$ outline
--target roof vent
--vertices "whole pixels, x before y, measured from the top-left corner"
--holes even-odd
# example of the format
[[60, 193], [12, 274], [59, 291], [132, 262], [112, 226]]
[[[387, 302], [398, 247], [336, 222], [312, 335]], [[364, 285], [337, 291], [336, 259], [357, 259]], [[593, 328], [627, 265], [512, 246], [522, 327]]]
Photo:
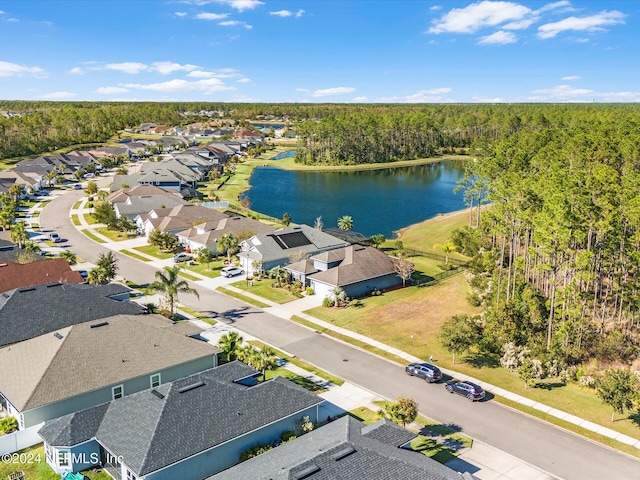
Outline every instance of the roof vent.
[[319, 466], [315, 464], [312, 464], [307, 467], [293, 474], [292, 474], [291, 478], [294, 480], [302, 480], [309, 477], [314, 474], [320, 471], [321, 470]]
[[341, 449], [333, 453], [331, 456], [335, 461], [338, 461], [356, 452], [356, 451], [352, 446], [348, 446], [346, 447]]
[[152, 388], [151, 393], [160, 399], [162, 399], [166, 396], [155, 389], [153, 389]]
[[55, 337], [60, 340], [63, 339], [63, 335], [59, 334], [61, 333], [56, 332], [55, 334], [54, 332], [54, 337]]
[[59, 282], [55, 282], [57, 283], [48, 284], [46, 285], [47, 287], [48, 288], [60, 286], [63, 284]]
[[21, 293], [32, 291], [35, 291], [36, 289], [35, 287], [31, 287], [29, 288], [25, 288], [17, 290]]
[[106, 322], [101, 322], [93, 324], [90, 325], [90, 328], [95, 329], [93, 328], [97, 328], [108, 325], [109, 323], [105, 321]]
[[206, 384], [202, 381], [200, 381], [195, 383], [184, 386], [180, 388], [177, 389], [178, 393], [185, 393], [185, 392], [193, 390], [200, 387], [204, 386]]

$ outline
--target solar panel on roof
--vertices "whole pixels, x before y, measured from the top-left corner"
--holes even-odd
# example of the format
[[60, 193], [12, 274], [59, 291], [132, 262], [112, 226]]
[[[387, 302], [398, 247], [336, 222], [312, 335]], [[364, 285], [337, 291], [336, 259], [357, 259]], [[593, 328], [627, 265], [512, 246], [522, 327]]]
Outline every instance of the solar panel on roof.
[[288, 248], [294, 248], [312, 244], [312, 243], [306, 236], [303, 232], [294, 232], [285, 234], [275, 236]]

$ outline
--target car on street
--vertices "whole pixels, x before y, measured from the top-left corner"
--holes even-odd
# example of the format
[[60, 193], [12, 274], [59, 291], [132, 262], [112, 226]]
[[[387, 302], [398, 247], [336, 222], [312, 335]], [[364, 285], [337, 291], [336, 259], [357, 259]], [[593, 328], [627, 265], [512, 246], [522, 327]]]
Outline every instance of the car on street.
[[74, 190], [82, 190], [82, 185], [80, 184], [74, 184], [73, 187]]
[[475, 401], [483, 399], [485, 396], [485, 391], [478, 385], [471, 382], [465, 381], [448, 381], [445, 386], [446, 390], [450, 393], [456, 393], [460, 395], [464, 396], [470, 401]]
[[63, 240], [57, 233], [51, 232], [53, 233], [49, 233], [48, 237], [50, 241], [51, 241], [54, 243], [58, 243], [63, 241]]
[[231, 277], [244, 274], [244, 270], [242, 268], [234, 266], [226, 266], [228, 267], [223, 267], [220, 272], [221, 275], [225, 277]]
[[416, 376], [423, 379], [429, 383], [433, 383], [439, 381], [442, 377], [442, 373], [439, 368], [433, 365], [426, 363], [411, 363], [405, 367], [405, 371], [407, 375], [412, 376]]
[[86, 282], [88, 278], [88, 271], [86, 270], [78, 270], [78, 272], [84, 281]]
[[173, 259], [174, 263], [179, 263], [188, 261], [192, 260], [193, 257], [191, 255], [184, 253], [179, 253], [175, 255], [174, 254]]

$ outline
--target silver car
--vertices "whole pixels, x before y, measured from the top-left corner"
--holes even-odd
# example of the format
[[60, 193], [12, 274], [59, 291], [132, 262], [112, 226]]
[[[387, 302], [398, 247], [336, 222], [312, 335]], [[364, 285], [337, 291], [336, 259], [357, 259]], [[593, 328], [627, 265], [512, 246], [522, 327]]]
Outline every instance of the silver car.
[[430, 383], [434, 383], [438, 381], [442, 378], [442, 373], [439, 368], [433, 365], [426, 363], [413, 363], [406, 366], [405, 371], [407, 375], [414, 376], [421, 378]]

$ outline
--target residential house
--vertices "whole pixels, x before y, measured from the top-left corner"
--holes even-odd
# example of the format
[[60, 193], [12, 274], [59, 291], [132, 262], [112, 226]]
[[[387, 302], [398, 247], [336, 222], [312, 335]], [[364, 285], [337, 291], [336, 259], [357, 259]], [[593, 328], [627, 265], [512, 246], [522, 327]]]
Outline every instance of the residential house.
[[113, 192], [108, 196], [107, 200], [112, 203], [118, 203], [126, 201], [129, 197], [150, 196], [161, 196], [182, 198], [179, 193], [172, 189], [165, 189], [152, 185], [143, 185], [137, 184], [130, 187], [120, 189]]
[[24, 186], [26, 192], [36, 192], [41, 189], [44, 185], [43, 177], [40, 175], [32, 172], [28, 172], [12, 170], [0, 170], [0, 184], [5, 185], [7, 192], [11, 185], [15, 184]]
[[52, 172], [58, 175], [68, 176], [72, 175], [79, 169], [84, 169], [89, 161], [78, 155], [60, 154], [43, 156], [32, 159], [26, 159], [18, 162], [13, 170], [24, 173], [39, 181], [42, 187], [50, 182], [44, 179]]
[[206, 342], [186, 336], [174, 323], [160, 315], [117, 315], [65, 327], [0, 349], [0, 400], [10, 415], [17, 418], [22, 429], [138, 392], [159, 386], [216, 366], [219, 349]]
[[[19, 246], [11, 241], [11, 234], [9, 230], [0, 231], [0, 262], [17, 262], [19, 255], [22, 251], [17, 247]], [[45, 258], [39, 254], [33, 254], [36, 260], [41, 260]]]
[[174, 234], [188, 229], [194, 225], [210, 222], [216, 222], [228, 218], [225, 214], [203, 206], [192, 204], [186, 204], [166, 208], [154, 209], [145, 214], [138, 215], [135, 219], [139, 231], [145, 236], [149, 236], [153, 230], [157, 229]]
[[126, 217], [135, 220], [138, 215], [145, 213], [158, 208], [170, 208], [181, 205], [187, 205], [189, 202], [176, 195], [172, 196], [168, 196], [164, 194], [158, 195], [149, 195], [135, 196], [128, 197], [124, 202], [115, 202], [112, 204], [117, 217]]
[[286, 227], [270, 233], [256, 235], [242, 243], [241, 251], [238, 255], [241, 264], [246, 273], [254, 270], [252, 265], [254, 261], [261, 262], [263, 270], [268, 270], [276, 266], [282, 266], [291, 263], [292, 258], [315, 255], [322, 252], [347, 247], [348, 243], [314, 228], [304, 225]]
[[195, 225], [194, 227], [176, 233], [179, 243], [189, 248], [192, 252], [200, 248], [207, 248], [216, 254], [218, 253], [223, 254], [226, 252], [218, 252], [217, 247], [218, 240], [225, 234], [231, 234], [237, 237], [240, 233], [244, 238], [258, 234], [273, 232], [275, 228], [274, 227], [252, 219], [240, 216], [236, 216], [230, 217], [225, 215], [224, 218]]
[[63, 258], [54, 258], [22, 264], [9, 261], [0, 261], [0, 293], [15, 289], [54, 282], [80, 283], [84, 283], [84, 280], [78, 272], [71, 269], [67, 261]]
[[88, 151], [93, 155], [98, 158], [107, 157], [116, 157], [124, 155], [130, 158], [133, 156], [133, 152], [126, 145], [120, 146], [105, 146], [97, 147]]
[[141, 315], [146, 310], [141, 305], [129, 301], [130, 288], [119, 284], [95, 285], [56, 282], [11, 290], [0, 294], [0, 347], [17, 343], [73, 325], [119, 314]]
[[342, 288], [348, 297], [357, 297], [371, 292], [375, 290], [381, 290], [398, 286], [402, 284], [402, 280], [398, 275], [393, 258], [376, 248], [354, 244], [346, 247], [323, 252], [285, 267], [291, 274], [292, 278], [312, 287], [316, 295], [332, 297], [333, 291], [338, 287]]
[[213, 476], [206, 480], [272, 480], [277, 479], [338, 480], [474, 480], [470, 473], [461, 474], [419, 452], [411, 451], [410, 442], [418, 436], [385, 419], [366, 426], [361, 422], [347, 415]]
[[[317, 423], [319, 406], [324, 400], [281, 376], [262, 382], [255, 380], [259, 372], [236, 361], [185, 378], [50, 421], [38, 431], [44, 441], [47, 462], [57, 473], [65, 470], [78, 471], [100, 463], [116, 480], [201, 480], [237, 463], [241, 453], [257, 443], [275, 441], [283, 432], [293, 430], [303, 417], [308, 417], [311, 422]], [[87, 459], [99, 460], [94, 462], [81, 462]], [[255, 474], [246, 478], [255, 478]]]

